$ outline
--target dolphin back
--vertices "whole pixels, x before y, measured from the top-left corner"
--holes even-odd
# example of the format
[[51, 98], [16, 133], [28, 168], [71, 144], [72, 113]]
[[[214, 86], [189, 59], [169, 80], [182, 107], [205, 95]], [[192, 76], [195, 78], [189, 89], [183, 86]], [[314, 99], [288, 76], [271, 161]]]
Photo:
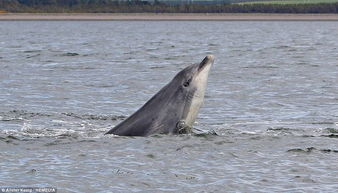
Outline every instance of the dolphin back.
[[138, 110], [133, 114], [125, 120], [120, 123], [105, 134], [113, 134], [123, 136], [147, 136], [156, 133], [163, 133], [161, 134], [171, 133], [175, 132], [176, 125], [182, 116], [184, 107], [184, 102], [185, 98], [183, 90], [179, 88], [172, 82], [162, 88], [157, 94], [156, 94], [145, 104]]

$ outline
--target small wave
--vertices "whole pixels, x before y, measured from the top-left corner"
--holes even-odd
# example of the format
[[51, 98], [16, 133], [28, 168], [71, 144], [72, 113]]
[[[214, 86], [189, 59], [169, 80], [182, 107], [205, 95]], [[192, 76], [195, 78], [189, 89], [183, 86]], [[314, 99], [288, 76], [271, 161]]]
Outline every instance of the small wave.
[[80, 136], [81, 135], [81, 131], [78, 131], [72, 128], [48, 128], [38, 125], [33, 125], [28, 122], [25, 122], [20, 131], [16, 131], [17, 133], [17, 135], [21, 135], [21, 136], [37, 138], [38, 137], [69, 137], [76, 138]]
[[76, 130], [72, 128], [46, 128], [33, 125], [29, 124], [30, 123], [26, 123], [22, 126], [22, 130], [2, 130], [0, 134], [0, 137], [3, 138], [7, 136], [11, 136], [18, 140], [23, 141], [40, 138], [46, 138], [67, 139], [75, 139], [91, 137], [89, 132], [85, 130]]
[[102, 137], [102, 135], [113, 127], [115, 121], [126, 118], [126, 116], [88, 114], [64, 113], [53, 113], [31, 112], [23, 110], [14, 110], [6, 112], [0, 112], [0, 122], [2, 122], [0, 130], [0, 136], [5, 136], [10, 135], [19, 137], [34, 138], [48, 137], [59, 138], [91, 138]]
[[334, 134], [338, 134], [338, 129], [334, 128], [326, 128], [325, 130], [330, 133]]
[[[10, 110], [12, 111], [4, 112], [0, 112], [0, 121], [18, 121], [30, 119], [36, 117], [46, 117], [57, 116], [57, 114], [52, 115], [54, 114], [35, 112], [29, 112], [25, 110]], [[71, 117], [79, 119], [90, 120], [122, 120], [126, 118], [126, 116], [122, 115], [104, 115], [84, 114], [78, 114], [70, 112], [65, 112], [60, 114], [69, 117]]]
[[166, 68], [163, 66], [154, 66], [150, 67], [150, 69], [157, 69]]
[[314, 147], [309, 147], [304, 149], [300, 148], [295, 148], [287, 150], [287, 152], [296, 153], [310, 153], [314, 152], [318, 151], [316, 152], [329, 153], [338, 153], [338, 150], [328, 149], [318, 149]]
[[275, 128], [271, 127], [266, 130], [268, 131], [287, 131], [294, 130], [296, 129], [292, 129], [287, 127], [277, 127]]
[[36, 54], [34, 55], [26, 56], [27, 59], [36, 57], [42, 55], [40, 54]]
[[320, 135], [323, 137], [334, 138], [338, 138], [338, 135], [336, 134], [330, 134], [328, 135]]
[[275, 69], [280, 67], [274, 66], [264, 65], [266, 66], [246, 66], [242, 68], [249, 69], [251, 68], [256, 69]]
[[60, 55], [63, 56], [76, 56], [80, 55], [80, 54], [73, 52], [68, 52]]
[[310, 124], [317, 125], [334, 125], [335, 123], [336, 122], [326, 121], [323, 121], [319, 122], [313, 122]]
[[41, 50], [25, 50], [24, 53], [37, 53], [43, 51]]
[[112, 84], [86, 84], [84, 85], [88, 87], [101, 88], [112, 88], [116, 86]]
[[71, 117], [80, 119], [95, 120], [122, 120], [126, 118], [126, 116], [120, 115], [121, 116], [111, 115], [97, 115], [87, 114], [81, 115], [73, 113], [60, 113], [63, 115]]
[[208, 46], [215, 47], [219, 46], [219, 44], [209, 43]]
[[14, 145], [18, 145], [17, 141], [21, 140], [17, 137], [12, 135], [8, 135], [6, 136], [0, 136], [0, 141], [5, 143]]
[[316, 149], [317, 148], [311, 147], [303, 149], [299, 148], [295, 148], [287, 150], [287, 152], [291, 152], [304, 153], [309, 153]]
[[287, 122], [269, 121], [263, 122], [265, 121], [259, 122], [243, 122], [228, 124], [217, 125], [218, 134], [219, 132], [221, 136], [226, 135], [247, 135], [270, 136], [287, 136], [310, 137], [321, 137], [325, 136], [328, 137], [335, 138], [338, 133], [338, 129], [335, 122], [317, 122], [318, 125], [310, 123]]
[[267, 134], [276, 135], [302, 135], [306, 133], [304, 129], [297, 128], [293, 128], [287, 127], [279, 126], [277, 127], [269, 127], [266, 131]]
[[304, 137], [323, 137], [338, 138], [338, 130], [334, 128], [321, 128], [307, 127], [303, 128], [275, 127], [271, 127], [267, 129], [267, 134], [276, 135], [288, 135]]
[[38, 113], [30, 112], [23, 110], [11, 110], [13, 111], [5, 112], [0, 112], [0, 121], [16, 121], [20, 120], [29, 119], [33, 117], [47, 117], [51, 116], [50, 114], [42, 113]]
[[292, 48], [290, 46], [286, 45], [282, 45], [278, 46], [272, 47], [277, 49], [281, 49]]
[[218, 134], [216, 130], [203, 130], [194, 128], [193, 131], [192, 130], [194, 136], [198, 137], [202, 137], [206, 138], [215, 136], [219, 136], [221, 134]]

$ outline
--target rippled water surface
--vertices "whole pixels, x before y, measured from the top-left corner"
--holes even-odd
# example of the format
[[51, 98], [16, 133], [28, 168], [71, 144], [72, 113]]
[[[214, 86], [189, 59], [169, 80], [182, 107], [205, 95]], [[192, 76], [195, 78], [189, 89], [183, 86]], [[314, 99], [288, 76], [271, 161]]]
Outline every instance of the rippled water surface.
[[[17, 22], [0, 22], [0, 186], [46, 186], [57, 187], [60, 192], [245, 192], [336, 192], [338, 187], [338, 22], [188, 22], [184, 21], [156, 22], [108, 22], [43, 21]], [[195, 127], [205, 130], [214, 130], [219, 135], [180, 135], [176, 136], [160, 135], [149, 137], [128, 137], [106, 136], [102, 135], [136, 110], [171, 79], [177, 72], [189, 64], [199, 62], [208, 54], [214, 54], [216, 59], [209, 76], [206, 98]]]

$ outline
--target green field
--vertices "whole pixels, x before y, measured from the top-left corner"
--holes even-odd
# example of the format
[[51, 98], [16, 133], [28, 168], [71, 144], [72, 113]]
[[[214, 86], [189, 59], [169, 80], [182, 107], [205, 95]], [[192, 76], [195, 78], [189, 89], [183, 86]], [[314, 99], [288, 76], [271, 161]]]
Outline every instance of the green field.
[[268, 1], [261, 0], [257, 0], [259, 1], [252, 1], [236, 3], [237, 4], [309, 4], [326, 3], [334, 3], [338, 2], [338, 0], [266, 0]]

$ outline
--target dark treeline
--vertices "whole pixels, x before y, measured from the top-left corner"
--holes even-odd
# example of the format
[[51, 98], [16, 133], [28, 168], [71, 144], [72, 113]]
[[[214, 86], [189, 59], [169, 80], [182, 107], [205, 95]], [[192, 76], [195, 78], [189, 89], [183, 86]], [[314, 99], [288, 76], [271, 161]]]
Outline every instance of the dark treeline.
[[0, 0], [0, 10], [4, 10], [10, 12], [14, 12], [21, 13], [19, 12], [56, 13], [64, 12], [71, 13], [338, 13], [338, 3], [299, 4], [234, 4], [228, 3], [222, 4], [218, 3], [214, 4], [175, 4], [177, 5], [163, 3], [156, 0], [152, 2], [139, 0], [125, 1], [97, 0]]

